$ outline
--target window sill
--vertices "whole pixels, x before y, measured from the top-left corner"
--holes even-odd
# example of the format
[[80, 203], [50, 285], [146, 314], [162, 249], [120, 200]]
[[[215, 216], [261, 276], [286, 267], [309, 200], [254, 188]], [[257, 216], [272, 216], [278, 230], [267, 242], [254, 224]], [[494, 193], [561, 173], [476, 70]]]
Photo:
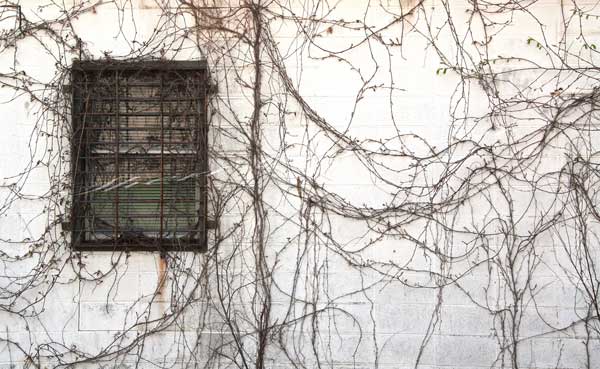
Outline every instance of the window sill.
[[199, 241], [191, 242], [180, 242], [176, 245], [172, 243], [166, 242], [157, 243], [147, 242], [132, 243], [130, 242], [106, 240], [108, 241], [85, 242], [81, 242], [71, 248], [75, 251], [93, 251], [116, 252], [128, 252], [133, 251], [138, 252], [142, 251], [151, 252], [175, 252], [179, 251], [192, 252], [205, 252], [207, 249], [207, 244]]

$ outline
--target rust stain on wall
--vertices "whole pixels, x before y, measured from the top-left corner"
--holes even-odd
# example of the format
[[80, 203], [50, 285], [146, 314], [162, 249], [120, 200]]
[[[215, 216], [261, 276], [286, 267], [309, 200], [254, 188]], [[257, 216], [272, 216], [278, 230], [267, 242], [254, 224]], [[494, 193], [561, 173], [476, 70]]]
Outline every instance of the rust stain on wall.
[[154, 9], [158, 8], [158, 6], [155, 0], [138, 0], [138, 4], [139, 8], [145, 10], [150, 9]]
[[166, 258], [162, 256], [161, 256], [158, 261], [158, 276], [157, 284], [156, 295], [164, 296], [165, 294], [165, 289], [167, 274], [167, 267], [168, 267]]
[[399, 0], [400, 6], [404, 8], [408, 8], [406, 9], [409, 10], [416, 5], [419, 1], [420, 0]]
[[423, 0], [399, 0], [399, 5], [403, 16], [413, 16], [416, 12], [416, 7], [423, 3]]

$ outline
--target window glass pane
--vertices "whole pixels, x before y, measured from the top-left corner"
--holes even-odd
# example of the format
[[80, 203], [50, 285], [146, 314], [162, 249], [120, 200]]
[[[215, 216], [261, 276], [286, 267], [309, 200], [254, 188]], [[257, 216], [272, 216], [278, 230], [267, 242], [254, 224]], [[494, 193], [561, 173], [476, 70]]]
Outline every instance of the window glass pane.
[[96, 65], [74, 74], [74, 152], [75, 208], [74, 213], [75, 233], [82, 235], [80, 241], [88, 242], [101, 241], [105, 244], [114, 241], [144, 240], [151, 245], [167, 241], [174, 245], [181, 240], [196, 241], [204, 231], [205, 205], [206, 138], [200, 127], [204, 124], [203, 107], [205, 85], [204, 70], [185, 69], [181, 71], [174, 69], [138, 69], [100, 68]]
[[[135, 239], [140, 238], [155, 238], [160, 236], [161, 226], [160, 222], [161, 208], [161, 182], [148, 184], [142, 183], [131, 184], [124, 188], [118, 190], [119, 238]], [[197, 229], [198, 213], [196, 206], [195, 179], [188, 179], [183, 181], [167, 180], [162, 184], [162, 209], [163, 217], [162, 234], [163, 238], [193, 237]], [[116, 189], [107, 191], [99, 191], [93, 194], [91, 217], [94, 221], [92, 225], [96, 235], [102, 238], [113, 237], [116, 225], [116, 215], [117, 193]]]

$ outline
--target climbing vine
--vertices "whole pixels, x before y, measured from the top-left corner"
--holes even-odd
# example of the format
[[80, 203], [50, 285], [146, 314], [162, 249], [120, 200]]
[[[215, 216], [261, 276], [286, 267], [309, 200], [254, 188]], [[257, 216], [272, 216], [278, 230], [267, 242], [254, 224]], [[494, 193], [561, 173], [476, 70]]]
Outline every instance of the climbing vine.
[[[553, 340], [551, 367], [597, 367], [599, 325], [598, 208], [598, 52], [593, 31], [600, 21], [599, 5], [593, 1], [382, 0], [356, 1], [230, 0], [50, 1], [42, 3], [6, 1], [0, 6], [0, 81], [5, 133], [29, 139], [10, 144], [3, 161], [24, 152], [26, 160], [0, 164], [0, 361], [19, 367], [160, 367], [253, 368], [378, 367], [403, 362], [405, 366], [456, 365], [451, 357], [432, 358], [461, 333], [462, 322], [453, 307], [467, 308], [490, 319], [475, 324], [485, 332], [472, 335], [488, 356], [473, 358], [473, 366], [501, 368], [538, 367], [531, 349]], [[214, 88], [209, 101], [209, 215], [214, 222], [207, 252], [80, 252], [70, 248], [72, 192], [71, 67], [74, 59], [113, 61], [206, 60]], [[407, 332], [390, 332], [392, 321], [402, 321]], [[410, 345], [398, 339], [400, 333], [411, 334]], [[130, 284], [137, 277], [139, 292]]]

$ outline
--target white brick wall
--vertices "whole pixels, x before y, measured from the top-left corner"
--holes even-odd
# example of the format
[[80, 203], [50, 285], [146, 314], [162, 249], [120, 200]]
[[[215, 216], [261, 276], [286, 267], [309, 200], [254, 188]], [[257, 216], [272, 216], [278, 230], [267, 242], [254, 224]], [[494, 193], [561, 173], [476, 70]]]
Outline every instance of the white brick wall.
[[[482, 248], [470, 254], [469, 237], [441, 229], [422, 219], [403, 227], [409, 234], [422, 236], [428, 247], [444, 248], [457, 259], [448, 264], [420, 245], [391, 233], [372, 243], [383, 225], [343, 217], [314, 207], [310, 220], [321, 224], [322, 234], [302, 233], [306, 204], [296, 196], [294, 187], [271, 182], [263, 196], [268, 208], [269, 239], [266, 252], [269, 265], [277, 265], [272, 274], [272, 324], [288, 323], [283, 329], [272, 331], [265, 361], [270, 368], [306, 367], [365, 368], [414, 368], [423, 341], [427, 342], [419, 358], [420, 369], [512, 367], [506, 345], [510, 342], [509, 312], [513, 305], [497, 264], [477, 264], [486, 257]], [[248, 194], [238, 193], [219, 222], [224, 231], [236, 229], [218, 248], [205, 255], [181, 254], [181, 265], [169, 264], [162, 275], [159, 255], [146, 253], [114, 254], [83, 252], [80, 260], [68, 251], [64, 238], [55, 244], [38, 240], [48, 226], [47, 201], [12, 198], [9, 188], [1, 187], [0, 198], [0, 368], [51, 367], [78, 360], [77, 368], [190, 367], [230, 367], [256, 352], [254, 291], [253, 218]], [[316, 43], [302, 53], [288, 51], [299, 44], [294, 23], [274, 17], [269, 25], [285, 59], [286, 68], [309, 105], [334, 128], [361, 142], [386, 140], [401, 134], [417, 134], [439, 149], [448, 144], [451, 109], [459, 79], [453, 71], [435, 73], [444, 65], [419, 32], [426, 31], [423, 13], [410, 19], [419, 31], [405, 35], [403, 51], [396, 49], [390, 54], [375, 40], [341, 55], [367, 76], [374, 74], [370, 86], [395, 84], [391, 110], [389, 89], [366, 90], [365, 97], [355, 104], [362, 83], [355, 70], [334, 59], [316, 60], [329, 54], [320, 49], [342, 50], [361, 41], [365, 34], [336, 27], [311, 41]], [[586, 366], [585, 300], [564, 251], [557, 242], [561, 231], [552, 228], [537, 238], [535, 248], [541, 258], [519, 308], [523, 313], [519, 334], [519, 368], [582, 368]], [[279, 177], [295, 185], [297, 174], [279, 165], [281, 159], [354, 205], [376, 208], [384, 204], [402, 205], [403, 193], [391, 186], [409, 177], [388, 170], [407, 167], [405, 158], [383, 158], [378, 168], [389, 183], [373, 176], [352, 151], [330, 158], [332, 143], [313, 122], [308, 123], [297, 105], [290, 99], [285, 117], [287, 157], [268, 162]], [[148, 0], [97, 5], [70, 21], [90, 56], [132, 57], [156, 29], [174, 23], [194, 27], [191, 14], [159, 18], [177, 6], [162, 8]], [[236, 119], [249, 123], [252, 107], [251, 90], [232, 80], [234, 66], [251, 82], [253, 69], [240, 60], [224, 60], [210, 68], [220, 88], [213, 105], [221, 112], [212, 118], [213, 177], [218, 180], [251, 178], [246, 164], [229, 166], [221, 156], [247, 158], [248, 141], [231, 122]], [[3, 187], [10, 185], [26, 164], [44, 157], [43, 144], [30, 156], [40, 129], [39, 103], [0, 88], [3, 133], [0, 137], [0, 175]], [[527, 58], [547, 67], [550, 57], [526, 41], [546, 36], [549, 45], [556, 45], [562, 32], [559, 0], [544, 0], [531, 9], [543, 26], [521, 13], [490, 45], [490, 54]], [[13, 67], [43, 83], [52, 83], [57, 63], [68, 65], [76, 55], [61, 49], [47, 33], [40, 39], [25, 37], [0, 54], [0, 71], [7, 74]], [[531, 193], [528, 186], [516, 183], [510, 188], [521, 233], [533, 228], [555, 197], [553, 193]], [[479, 197], [471, 212], [460, 213], [457, 224], [462, 227], [491, 221], [490, 209], [507, 209], [501, 193], [491, 189], [492, 198]], [[515, 118], [515, 127], [492, 134], [479, 126], [471, 132], [454, 127], [453, 136], [505, 140], [507, 130], [520, 137], [538, 127], [541, 122]], [[279, 111], [270, 104], [262, 117], [265, 148], [270, 155], [282, 147]], [[332, 20], [362, 18], [367, 7], [361, 0], [344, 0], [326, 18]], [[61, 16], [59, 5], [40, 9], [38, 1], [21, 1], [24, 16], [37, 21]], [[46, 168], [33, 170], [20, 194], [44, 194], [50, 186]], [[539, 171], [548, 172], [561, 169], [569, 143], [565, 143], [543, 154]], [[376, 27], [391, 19], [390, 11], [399, 12], [398, 1], [370, 7], [365, 21]], [[442, 0], [426, 0], [424, 7], [434, 30], [446, 21]], [[451, 1], [452, 18], [460, 34], [467, 26], [469, 1]], [[471, 114], [485, 114], [490, 108], [477, 83], [471, 84]], [[277, 79], [267, 71], [263, 100], [275, 105], [280, 99]], [[179, 53], [166, 49], [168, 58], [187, 59], [201, 56], [190, 36]], [[600, 344], [597, 330], [589, 338], [589, 368], [600, 368]], [[540, 76], [539, 70], [515, 72], [509, 80], [522, 88]], [[591, 43], [600, 43], [596, 20], [584, 19], [582, 26]], [[235, 298], [215, 306], [222, 283], [229, 283]], [[486, 238], [488, 250], [506, 253], [504, 240], [499, 236]], [[437, 41], [452, 56], [457, 50], [446, 31]], [[125, 346], [133, 342], [132, 349], [114, 356], [102, 351], [110, 345]], [[404, 139], [419, 155], [428, 153], [420, 140], [408, 136]], [[380, 32], [384, 40], [398, 37], [402, 22]], [[225, 322], [228, 310], [239, 331], [237, 343]], [[17, 262], [5, 262], [5, 255], [26, 255], [28, 250], [36, 251]], [[55, 265], [39, 264], [48, 254], [58, 255]], [[517, 60], [497, 68], [509, 71], [526, 62]], [[428, 173], [434, 179], [444, 168], [434, 164]], [[569, 42], [577, 42], [578, 29], [568, 29]], [[144, 337], [145, 327], [160, 327], [160, 332]], [[521, 270], [517, 284], [522, 287], [529, 273]], [[576, 1], [584, 10], [596, 1]], [[594, 148], [594, 140], [583, 136], [582, 141]], [[530, 206], [532, 195], [540, 203], [536, 209]], [[540, 116], [530, 110], [514, 115]], [[541, 85], [546, 95], [554, 90], [548, 85]], [[517, 261], [527, 268], [527, 254]], [[269, 9], [290, 14], [274, 4]], [[587, 80], [578, 82], [585, 88], [594, 83]], [[348, 255], [360, 266], [350, 266]], [[8, 291], [18, 295], [13, 304]], [[301, 10], [300, 1], [289, 6]], [[183, 302], [191, 304], [180, 313]], [[81, 359], [98, 356], [94, 362]]]

